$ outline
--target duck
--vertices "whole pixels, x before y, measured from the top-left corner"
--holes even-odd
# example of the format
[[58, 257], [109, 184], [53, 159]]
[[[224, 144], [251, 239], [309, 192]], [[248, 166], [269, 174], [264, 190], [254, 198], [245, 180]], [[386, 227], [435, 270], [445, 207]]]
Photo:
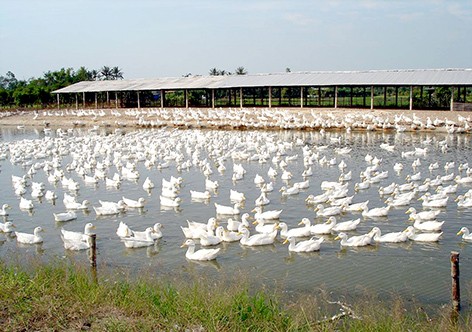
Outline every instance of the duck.
[[69, 239], [62, 237], [63, 242], [65, 250], [70, 250], [77, 251], [89, 249], [92, 245], [92, 238], [88, 236], [85, 237], [80, 239]]
[[415, 220], [413, 227], [418, 230], [425, 231], [440, 231], [445, 221], [440, 222], [438, 221], [433, 220], [423, 221], [419, 220]]
[[381, 196], [384, 195], [389, 195], [393, 193], [398, 186], [396, 183], [392, 182], [390, 185], [383, 187], [379, 188], [379, 190], [378, 191]]
[[149, 177], [146, 177], [146, 178], [142, 186], [144, 190], [148, 190], [154, 188], [155, 186], [155, 184], [151, 181]]
[[94, 206], [93, 208], [97, 216], [103, 216], [114, 215], [118, 214], [123, 211], [115, 206], [108, 205], [106, 206], [96, 207]]
[[40, 234], [44, 230], [39, 226], [34, 229], [33, 234], [28, 233], [16, 232], [15, 233], [17, 240], [17, 242], [27, 244], [38, 244], [43, 242], [43, 239]]
[[13, 222], [8, 221], [4, 223], [0, 223], [0, 232], [7, 233], [11, 233], [15, 230], [12, 230], [16, 227], [13, 223]]
[[32, 210], [34, 207], [33, 202], [30, 200], [23, 198], [25, 197], [20, 197], [20, 199], [19, 208], [23, 210]]
[[254, 179], [254, 184], [258, 185], [262, 185], [265, 181], [263, 177], [261, 175], [257, 174], [256, 175]]
[[7, 210], [12, 208], [11, 207], [9, 204], [3, 204], [1, 209], [0, 210], [0, 216], [8, 216], [8, 214]]
[[152, 236], [153, 231], [154, 231], [152, 227], [148, 227], [145, 231], [145, 237], [143, 238], [127, 237], [121, 238], [124, 243], [126, 248], [136, 248], [147, 247], [153, 245], [155, 242]]
[[[218, 235], [214, 235], [213, 232], [208, 232], [206, 233], [202, 233], [200, 236], [200, 244], [203, 246], [212, 246], [220, 244], [222, 240]], [[216, 234], [220, 234], [224, 230], [223, 226], [218, 226], [215, 231]]]
[[338, 215], [342, 213], [343, 211], [343, 207], [341, 206], [337, 206], [329, 207], [325, 208], [322, 204], [319, 204], [315, 209], [317, 218], [318, 217], [328, 217]]
[[296, 195], [300, 193], [300, 189], [296, 186], [294, 184], [294, 186], [287, 188], [286, 186], [282, 186], [279, 191], [279, 193], [280, 191], [282, 196], [295, 195]]
[[278, 233], [278, 231], [277, 226], [272, 233], [260, 233], [250, 236], [249, 230], [247, 228], [243, 228], [239, 231], [242, 235], [241, 240], [240, 238], [240, 243], [245, 246], [253, 246], [266, 245], [273, 244]]
[[437, 208], [446, 207], [449, 197], [446, 197], [438, 199], [433, 199], [435, 200], [429, 199], [431, 198], [427, 196], [423, 196], [423, 201], [422, 206], [424, 207], [433, 208]]
[[271, 224], [266, 224], [264, 221], [264, 219], [258, 219], [260, 220], [256, 220], [252, 223], [257, 226], [255, 226], [255, 231], [259, 233], [272, 233], [275, 228], [276, 228], [278, 224], [270, 223]]
[[414, 207], [410, 207], [405, 213], [410, 214], [409, 219], [413, 221], [418, 220], [420, 221], [433, 220], [439, 215], [441, 211], [439, 210], [430, 210], [418, 212], [416, 210]]
[[87, 210], [90, 204], [91, 203], [87, 200], [84, 200], [82, 203], [74, 201], [64, 201], [64, 205], [66, 209], [71, 210]]
[[336, 240], [341, 240], [340, 243], [341, 247], [346, 246], [353, 247], [366, 246], [371, 244], [372, 240], [373, 234], [368, 233], [363, 235], [356, 236], [352, 236], [350, 239], [347, 234], [341, 231], [335, 239]]
[[241, 237], [242, 237], [242, 233], [238, 231], [233, 231], [226, 229], [218, 227], [216, 231], [216, 235], [224, 242], [235, 242], [240, 241]]
[[145, 199], [143, 198], [142, 197], [137, 200], [136, 200], [125, 198], [123, 195], [122, 199], [124, 203], [125, 203], [127, 207], [136, 208], [142, 208], [144, 207]]
[[246, 198], [244, 193], [236, 191], [237, 190], [230, 189], [230, 200], [233, 202], [241, 202], [245, 201]]
[[126, 237], [130, 237], [133, 235], [133, 231], [131, 230], [127, 224], [122, 221], [120, 221], [119, 225], [116, 232], [117, 235], [122, 238]]
[[361, 219], [359, 218], [338, 223], [337, 222], [335, 217], [331, 217], [327, 220], [334, 224], [332, 231], [337, 232], [343, 232], [355, 230], [360, 223]]
[[92, 223], [87, 223], [84, 228], [84, 232], [68, 231], [61, 228], [61, 235], [63, 239], [72, 240], [82, 240], [82, 241], [89, 237], [92, 233], [93, 235], [92, 230], [96, 228]]
[[472, 242], [472, 235], [470, 233], [468, 228], [463, 226], [457, 234], [458, 236], [461, 235], [463, 240], [468, 242]]
[[389, 243], [393, 243], [406, 242], [408, 239], [408, 235], [405, 231], [399, 232], [393, 232], [385, 234], [382, 235], [380, 228], [376, 227], [373, 227], [371, 231], [373, 235], [373, 240], [376, 242]]
[[77, 219], [77, 215], [76, 214], [74, 211], [67, 211], [69, 212], [57, 213], [53, 213], [54, 219], [57, 222], [65, 222]]
[[214, 203], [216, 210], [216, 214], [225, 215], [235, 215], [240, 214], [240, 210], [238, 209], [242, 206], [238, 203], [236, 203], [233, 207], [229, 206], [221, 205], [220, 204]]
[[317, 204], [326, 203], [330, 198], [329, 192], [325, 192], [325, 193], [317, 195], [316, 196], [311, 194], [305, 199], [305, 202], [308, 204], [313, 204], [311, 205]]
[[318, 238], [314, 236], [312, 237], [308, 240], [301, 241], [297, 243], [296, 242], [296, 237], [292, 236], [288, 236], [290, 237], [287, 237], [283, 244], [289, 243], [288, 250], [292, 252], [308, 252], [319, 251], [321, 246], [321, 244], [324, 240], [324, 238], [322, 237]]
[[195, 251], [195, 244], [194, 240], [190, 239], [188, 239], [180, 246], [183, 247], [188, 247], [185, 257], [190, 260], [204, 261], [208, 261], [216, 259], [221, 249], [222, 248], [210, 249], [202, 249]]
[[305, 226], [301, 227], [289, 229], [287, 224], [283, 222], [279, 223], [280, 231], [280, 235], [282, 238], [295, 237], [306, 237], [311, 235], [311, 223], [309, 219], [308, 218], [304, 218], [297, 224], [299, 225], [303, 225]]
[[106, 201], [99, 200], [99, 204], [100, 203], [102, 207], [115, 209], [119, 211], [124, 211], [126, 207], [126, 205], [123, 200], [119, 200], [118, 202]]
[[261, 219], [270, 220], [274, 220], [279, 219], [281, 214], [284, 211], [282, 210], [276, 210], [262, 211], [262, 207], [258, 206], [251, 211], [254, 212], [255, 212], [254, 218], [257, 220]]
[[367, 207], [364, 208], [362, 212], [362, 216], [365, 218], [371, 218], [384, 217], [388, 216], [388, 213], [391, 207], [392, 206], [384, 206], [386, 207], [381, 207], [370, 209]]
[[416, 233], [415, 229], [413, 226], [409, 226], [404, 232], [406, 232], [408, 236], [409, 239], [413, 241], [424, 242], [437, 242], [443, 233], [444, 232], [436, 233]]
[[180, 205], [181, 199], [180, 197], [172, 198], [167, 197], [160, 195], [160, 202], [161, 206], [175, 207], [179, 207]]
[[[153, 232], [151, 233], [151, 237], [155, 240], [162, 238], [163, 236], [161, 229], [163, 228], [163, 225], [160, 223], [155, 223], [152, 228], [153, 228]], [[130, 235], [136, 239], [146, 239], [147, 237], [146, 231], [135, 231], [131, 230], [132, 235]]]
[[192, 199], [201, 200], [206, 200], [211, 198], [211, 195], [209, 191], [207, 190], [206, 190], [203, 192], [190, 190], [191, 197]]
[[57, 194], [53, 191], [49, 190], [47, 190], [45, 194], [45, 199], [51, 201], [53, 201], [57, 199], [58, 198]]
[[358, 212], [363, 211], [365, 207], [368, 207], [369, 201], [370, 200], [365, 200], [367, 201], [351, 204], [347, 204], [349, 205], [344, 204], [343, 207], [343, 212]]
[[186, 238], [199, 239], [202, 234], [204, 235], [208, 233], [214, 234], [213, 233], [214, 230], [217, 226], [217, 222], [216, 218], [212, 217], [211, 216], [206, 224], [198, 222], [190, 221], [187, 220], [188, 227], [185, 227], [181, 226], [181, 228]]
[[244, 213], [241, 217], [241, 221], [238, 221], [231, 218], [228, 219], [227, 224], [227, 229], [230, 231], [238, 231], [241, 226], [249, 227], [249, 220], [250, 216], [248, 213]]
[[216, 181], [209, 180], [211, 179], [206, 179], [205, 182], [205, 187], [208, 189], [214, 190], [218, 189], [219, 186], [218, 181], [214, 180]]
[[330, 234], [332, 230], [336, 223], [335, 222], [335, 218], [334, 220], [329, 218], [325, 223], [321, 223], [313, 225], [310, 226], [310, 231], [311, 235]]
[[261, 206], [268, 205], [270, 203], [270, 199], [267, 196], [265, 192], [261, 192], [260, 196], [255, 200], [255, 205], [257, 206]]

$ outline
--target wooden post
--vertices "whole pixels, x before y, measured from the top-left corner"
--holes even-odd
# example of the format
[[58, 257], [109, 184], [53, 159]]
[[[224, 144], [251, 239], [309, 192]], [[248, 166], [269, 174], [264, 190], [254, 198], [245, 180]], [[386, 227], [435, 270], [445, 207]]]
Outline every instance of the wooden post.
[[188, 91], [186, 88], [184, 91], [185, 107], [187, 110], [189, 106], [188, 99]]
[[370, 109], [373, 110], [374, 108], [374, 88], [375, 87], [371, 86], [371, 94]]
[[60, 96], [58, 92], [57, 94], [57, 105], [58, 111], [60, 108]]
[[304, 104], [303, 106], [304, 100], [303, 87], [300, 87], [300, 107], [303, 108]]
[[211, 105], [213, 106], [211, 106], [214, 110], [215, 106], [215, 91], [213, 88], [211, 91], [211, 98], [212, 100]]
[[118, 92], [115, 92], [115, 105], [118, 110]]
[[239, 91], [240, 99], [240, 107], [242, 110], [243, 106], [243, 89], [241, 86]]
[[272, 88], [270, 85], [268, 88], [268, 107], [271, 108], [272, 106]]
[[321, 87], [318, 87], [318, 106], [321, 107]]
[[89, 261], [91, 265], [92, 268], [96, 268], [96, 249], [97, 251], [96, 242], [96, 234], [90, 234], [89, 236], [91, 239], [91, 244], [89, 254]]
[[413, 86], [410, 86], [409, 101], [409, 109], [410, 111], [413, 110]]
[[450, 111], [453, 111], [454, 109], [454, 105], [453, 107], [454, 101], [454, 88], [455, 87], [451, 86], [451, 92], [450, 107]]
[[109, 97], [109, 91], [106, 92], [107, 100], [107, 107], [109, 107], [110, 98]]
[[76, 94], [76, 110], [78, 110], [78, 94]]
[[139, 110], [140, 108], [140, 93], [141, 92], [137, 91], [137, 106]]
[[338, 100], [338, 95], [337, 90], [338, 92], [338, 88], [336, 85], [334, 88], [334, 106], [335, 110], [337, 108]]
[[85, 92], [83, 92], [83, 107], [85, 110]]
[[98, 105], [97, 92], [95, 92], [95, 109], [98, 109]]
[[452, 250], [450, 259], [451, 261], [451, 266], [452, 288], [452, 298], [453, 310], [456, 312], [460, 311], [460, 293], [459, 270], [459, 253]]

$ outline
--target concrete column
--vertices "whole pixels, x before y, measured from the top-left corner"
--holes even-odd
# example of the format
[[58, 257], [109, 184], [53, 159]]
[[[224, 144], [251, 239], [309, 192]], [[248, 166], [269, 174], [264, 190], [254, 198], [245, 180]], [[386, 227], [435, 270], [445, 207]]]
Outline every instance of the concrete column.
[[211, 92], [212, 100], [212, 107], [214, 110], [215, 106], [215, 90], [213, 89], [211, 90], [212, 94]]
[[318, 106], [322, 107], [321, 106], [321, 87], [318, 87]]
[[118, 92], [115, 92], [115, 105], [118, 110]]
[[78, 94], [76, 94], [76, 110], [78, 110]]
[[107, 107], [109, 107], [109, 91], [106, 92], [107, 100]]
[[242, 110], [243, 106], [243, 89], [241, 86], [239, 91], [240, 97], [240, 107]]
[[164, 104], [165, 92], [164, 90], [160, 90], [160, 97], [161, 109], [164, 108]]
[[338, 88], [339, 87], [335, 86], [334, 91], [334, 107], [336, 110], [338, 102], [338, 97], [337, 92]]
[[188, 98], [188, 90], [186, 89], [185, 88], [184, 92], [185, 108], [188, 108], [189, 107]]
[[272, 88], [270, 85], [269, 87], [268, 90], [269, 88], [268, 97], [269, 97], [268, 104], [269, 106], [267, 107], [271, 108], [272, 106]]
[[137, 91], [137, 104], [139, 110], [140, 108], [140, 93], [141, 92]]
[[371, 92], [370, 109], [374, 109], [374, 88], [375, 87], [371, 86]]
[[384, 86], [384, 107], [386, 107], [387, 101], [387, 86]]
[[85, 92], [83, 92], [83, 107], [85, 110]]
[[413, 86], [410, 86], [409, 101], [409, 109], [410, 111], [413, 110]]
[[60, 96], [58, 92], [57, 97], [57, 108], [60, 109]]
[[95, 109], [98, 109], [98, 105], [97, 92], [95, 92]]
[[451, 86], [451, 92], [450, 107], [450, 111], [453, 111], [454, 109], [454, 86]]
[[303, 87], [300, 87], [300, 107], [302, 108], [304, 107], [303, 102], [304, 102]]

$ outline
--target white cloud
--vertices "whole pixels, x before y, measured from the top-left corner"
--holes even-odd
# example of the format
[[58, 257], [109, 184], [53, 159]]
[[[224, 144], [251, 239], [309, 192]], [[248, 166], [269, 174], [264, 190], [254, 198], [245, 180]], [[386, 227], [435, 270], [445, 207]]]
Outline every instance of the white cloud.
[[313, 19], [305, 15], [298, 13], [293, 13], [289, 14], [286, 14], [283, 19], [295, 25], [300, 26], [308, 26], [315, 22], [314, 21]]

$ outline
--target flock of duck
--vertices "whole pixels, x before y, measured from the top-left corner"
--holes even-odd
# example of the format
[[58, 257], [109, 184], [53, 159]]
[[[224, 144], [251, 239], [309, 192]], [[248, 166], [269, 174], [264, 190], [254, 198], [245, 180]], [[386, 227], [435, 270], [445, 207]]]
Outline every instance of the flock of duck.
[[[127, 249], [151, 246], [165, 236], [164, 222], [154, 222], [142, 230], [132, 229], [126, 222], [126, 211], [145, 208], [148, 200], [142, 197], [128, 197], [123, 191], [121, 199], [114, 201], [89, 198], [79, 201], [82, 185], [102, 186], [119, 190], [124, 181], [135, 184], [147, 192], [158, 191], [160, 207], [179, 209], [184, 203], [183, 192], [189, 193], [192, 202], [210, 203], [214, 209], [207, 221], [176, 220], [181, 226], [182, 247], [188, 247], [185, 256], [191, 260], [212, 260], [221, 254], [221, 248], [210, 248], [225, 242], [237, 242], [244, 246], [274, 245], [281, 238], [291, 252], [309, 252], [321, 250], [326, 242], [339, 241], [340, 247], [354, 247], [411, 241], [438, 242], [448, 222], [437, 220], [443, 211], [455, 204], [458, 210], [472, 208], [472, 189], [466, 190], [472, 182], [472, 171], [467, 162], [459, 164], [452, 160], [442, 165], [436, 162], [423, 165], [429, 153], [447, 153], [453, 133], [422, 140], [421, 145], [410, 150], [386, 140], [377, 146], [398, 161], [391, 167], [380, 158], [369, 153], [364, 156], [364, 164], [359, 174], [354, 174], [348, 163], [353, 153], [349, 130], [342, 134], [322, 131], [297, 137], [287, 132], [284, 140], [275, 132], [178, 130], [165, 129], [124, 132], [118, 130], [104, 135], [91, 132], [80, 136], [73, 130], [45, 128], [44, 137], [0, 143], [0, 159], [24, 170], [24, 174], [11, 174], [11, 196], [16, 197], [20, 211], [32, 211], [37, 208], [34, 199], [42, 199], [54, 203], [55, 212], [51, 212], [51, 219], [63, 225], [59, 235], [66, 250], [82, 250], [90, 248], [90, 236], [96, 228], [92, 222], [86, 222], [83, 232], [67, 230], [67, 223], [81, 218], [76, 211], [94, 211], [95, 216], [122, 216], [115, 233]], [[16, 219], [9, 220], [10, 209], [17, 208], [5, 203], [0, 211], [5, 220], [0, 225], [0, 231], [16, 239], [19, 243], [36, 244], [43, 242], [43, 227], [37, 225], [31, 234], [14, 230], [27, 228]], [[391, 210], [403, 208], [413, 223], [401, 231], [385, 233], [376, 224], [365, 234], [352, 235], [360, 224], [366, 225], [371, 220], [387, 220]], [[305, 195], [306, 210], [297, 227], [284, 208], [277, 203], [283, 200], [290, 205], [290, 199]], [[376, 190], [384, 205], [373, 207], [371, 200], [359, 201], [360, 193]], [[196, 170], [204, 180], [198, 188], [189, 188], [185, 174]], [[315, 179], [328, 170], [338, 169], [338, 178], [333, 181]], [[467, 224], [456, 231], [465, 242], [472, 242]], [[175, 119], [185, 122], [190, 113], [173, 113]], [[174, 176], [166, 179], [157, 171], [174, 170]], [[256, 174], [249, 178], [246, 168], [258, 165]], [[219, 187], [222, 179], [235, 186], [223, 189]], [[237, 191], [236, 184], [245, 182], [247, 191]], [[411, 205], [421, 199], [421, 212]], [[247, 197], [257, 191], [257, 198], [250, 203]], [[135, 115], [144, 126], [144, 112]], [[143, 166], [150, 175], [142, 179]], [[46, 183], [36, 180], [42, 176], [48, 179]], [[286, 119], [280, 119], [280, 123], [295, 123]], [[298, 171], [296, 165], [303, 165], [303, 171]], [[263, 124], [262, 114], [256, 117]], [[275, 110], [271, 116], [277, 116], [280, 112]], [[388, 180], [396, 173], [395, 181]]]

